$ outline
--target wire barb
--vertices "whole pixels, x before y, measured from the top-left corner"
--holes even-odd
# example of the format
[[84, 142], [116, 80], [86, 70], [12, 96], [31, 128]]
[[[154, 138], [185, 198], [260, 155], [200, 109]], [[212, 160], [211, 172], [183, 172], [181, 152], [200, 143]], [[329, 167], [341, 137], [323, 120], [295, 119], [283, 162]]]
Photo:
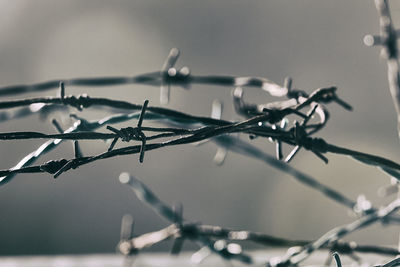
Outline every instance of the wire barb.
[[64, 103], [65, 99], [65, 86], [63, 81], [61, 81], [59, 85], [61, 86], [59, 86], [60, 88], [60, 94], [61, 102]]
[[121, 226], [120, 241], [117, 247], [118, 251], [122, 254], [127, 256], [132, 254], [136, 252], [132, 247], [130, 240], [132, 238], [134, 225], [134, 221], [132, 216], [128, 214], [124, 215], [121, 222]]
[[332, 256], [333, 256], [336, 262], [336, 267], [342, 267], [341, 260], [339, 254], [336, 252], [334, 252]]
[[75, 159], [77, 159], [83, 157], [83, 154], [80, 148], [79, 142], [76, 140], [74, 140], [73, 143], [74, 151]]
[[306, 126], [316, 111], [318, 107], [317, 103], [309, 112], [306, 117], [301, 124], [296, 121], [293, 130], [294, 138], [296, 145], [294, 149], [288, 155], [285, 160], [286, 163], [289, 163], [299, 151], [303, 147], [308, 150], [310, 150], [318, 157], [326, 163], [328, 163], [328, 159], [321, 153], [325, 153], [328, 151], [326, 142], [319, 138], [311, 138], [305, 129]]
[[[184, 231], [183, 222], [183, 205], [180, 203], [176, 205], [173, 208], [175, 215], [175, 225], [180, 229], [180, 233]], [[178, 255], [181, 251], [183, 246], [184, 240], [185, 239], [184, 236], [178, 235], [175, 239], [171, 249], [171, 254], [174, 255]]]
[[64, 131], [61, 126], [56, 119], [53, 119], [52, 122], [53, 125], [59, 133], [64, 133]]
[[138, 119], [137, 127], [133, 128], [132, 127], [122, 128], [120, 130], [116, 129], [113, 127], [108, 125], [107, 128], [116, 134], [118, 136], [114, 138], [111, 144], [108, 149], [108, 152], [111, 152], [119, 138], [120, 139], [125, 142], [128, 142], [132, 140], [137, 140], [142, 142], [142, 144], [140, 150], [139, 162], [142, 163], [144, 159], [145, 150], [146, 146], [146, 136], [143, 132], [142, 129], [142, 125], [147, 107], [149, 102], [148, 100], [145, 100], [140, 115]]
[[[174, 49], [171, 49], [169, 54], [163, 65], [161, 70], [162, 74], [160, 93], [160, 103], [164, 105], [168, 103], [169, 102], [170, 94], [170, 84], [169, 79], [170, 77], [174, 77], [178, 74], [177, 73], [176, 69], [173, 68], [179, 56], [180, 52], [177, 48], [172, 48]], [[184, 72], [184, 74], [186, 70], [185, 68]]]

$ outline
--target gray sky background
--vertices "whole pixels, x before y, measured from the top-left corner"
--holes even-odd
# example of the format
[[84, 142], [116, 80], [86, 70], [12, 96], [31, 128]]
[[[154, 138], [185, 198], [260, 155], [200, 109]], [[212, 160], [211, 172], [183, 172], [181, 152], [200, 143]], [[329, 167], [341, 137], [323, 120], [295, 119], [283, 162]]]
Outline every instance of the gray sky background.
[[[381, 155], [399, 161], [395, 114], [387, 84], [385, 61], [379, 60], [379, 48], [364, 47], [362, 40], [365, 34], [378, 32], [378, 19], [373, 1], [358, 0], [348, 1], [287, 0], [261, 1], [152, 1], [53, 1], [10, 1], [0, 0], [0, 85], [30, 83], [53, 79], [94, 76], [131, 75], [159, 70], [171, 47], [178, 47], [182, 53], [177, 66], [188, 65], [194, 74], [224, 74], [248, 76], [262, 76], [281, 84], [287, 74], [293, 78], [295, 87], [309, 92], [320, 87], [336, 85], [340, 96], [353, 105], [354, 111], [349, 113], [334, 105], [330, 105], [331, 119], [319, 136], [334, 144]], [[217, 146], [209, 143], [199, 147], [189, 146], [169, 148], [146, 153], [145, 162], [140, 165], [136, 155], [96, 162], [66, 173], [55, 181], [50, 175], [30, 174], [19, 175], [10, 183], [0, 189], [0, 254], [44, 254], [112, 252], [118, 242], [120, 221], [123, 214], [130, 213], [135, 217], [135, 230], [137, 234], [159, 229], [167, 224], [135, 198], [128, 188], [120, 185], [117, 178], [120, 172], [127, 171], [139, 178], [168, 203], [183, 203], [185, 217], [194, 221], [241, 229], [247, 229], [293, 239], [315, 239], [333, 227], [353, 220], [342, 207], [263, 163], [230, 153], [224, 165], [218, 168], [212, 161]], [[374, 168], [364, 166], [345, 157], [328, 155], [330, 162], [326, 165], [310, 153], [302, 151], [291, 164], [355, 199], [361, 192], [380, 205], [390, 200], [377, 198], [376, 189], [390, 180]], [[231, 102], [231, 88], [193, 85], [190, 91], [172, 87], [170, 108], [198, 115], [209, 115], [212, 102], [216, 97], [225, 103], [223, 119], [235, 118]], [[159, 89], [134, 85], [108, 88], [67, 88], [67, 94], [87, 93], [92, 96], [104, 96], [140, 103], [149, 98], [151, 105], [159, 105]], [[0, 142], [0, 169], [9, 168], [25, 155], [38, 147], [43, 141]], [[348, 237], [363, 243], [393, 245], [397, 243], [398, 229], [374, 227]], [[31, 131], [55, 132], [49, 121], [39, 123], [35, 116], [0, 124], [0, 131]], [[271, 100], [270, 96], [250, 88], [245, 90], [245, 100], [264, 104]], [[72, 145], [66, 142], [58, 149], [39, 161], [73, 156]], [[88, 142], [82, 145], [84, 154], [98, 153], [107, 148], [103, 142]], [[392, 11], [395, 22], [399, 22], [400, 4], [392, 0]], [[254, 143], [273, 154], [273, 147], [265, 141], [258, 140]], [[105, 115], [88, 110], [85, 116], [93, 119]], [[55, 115], [67, 127], [73, 122]], [[164, 249], [169, 246], [163, 245], [155, 249]], [[57, 91], [45, 93], [55, 96]]]

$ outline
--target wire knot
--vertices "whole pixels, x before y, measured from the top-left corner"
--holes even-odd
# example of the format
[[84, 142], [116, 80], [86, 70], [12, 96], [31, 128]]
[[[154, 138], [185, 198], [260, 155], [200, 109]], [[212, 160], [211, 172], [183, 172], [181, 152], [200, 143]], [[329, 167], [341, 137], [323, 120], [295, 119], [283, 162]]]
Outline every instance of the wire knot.
[[62, 103], [72, 106], [76, 108], [80, 111], [84, 108], [86, 108], [90, 107], [92, 103], [90, 97], [86, 94], [82, 94], [77, 97], [75, 96], [70, 96], [62, 98]]
[[313, 151], [318, 151], [316, 152], [324, 153], [328, 152], [328, 146], [326, 142], [326, 141], [321, 138], [314, 138], [309, 136], [305, 136], [300, 139], [301, 140], [296, 140], [296, 144], [303, 147], [308, 150]]
[[45, 172], [52, 174], [54, 174], [58, 172], [64, 165], [68, 163], [68, 160], [64, 159], [60, 159], [62, 160], [52, 160], [45, 163], [40, 166], [40, 169]]
[[316, 92], [310, 95], [309, 100], [310, 100], [321, 103], [326, 103], [334, 102], [336, 103], [345, 109], [350, 111], [353, 109], [351, 105], [339, 98], [337, 94], [336, 93], [337, 87], [333, 86], [331, 87], [318, 89]]
[[321, 93], [318, 98], [318, 101], [324, 103], [328, 103], [337, 99], [338, 97], [336, 93], [337, 88], [335, 87], [328, 87], [330, 88], [325, 88], [325, 90], [321, 90]]
[[107, 129], [112, 131], [113, 132], [117, 135], [112, 142], [107, 152], [111, 152], [119, 138], [120, 139], [124, 142], [128, 142], [132, 140], [142, 141], [141, 142], [140, 155], [139, 159], [140, 163], [142, 163], [144, 159], [145, 148], [146, 144], [146, 135], [143, 133], [142, 128], [142, 124], [144, 117], [148, 104], [149, 100], [145, 100], [145, 101], [142, 107], [141, 113], [138, 120], [137, 127], [131, 127], [121, 128], [120, 130], [116, 129], [111, 126], [107, 125]]
[[358, 245], [354, 242], [346, 242], [341, 239], [340, 239], [333, 243], [331, 250], [334, 251], [338, 251], [343, 254], [353, 254], [354, 252], [354, 250], [357, 246]]
[[287, 96], [289, 98], [299, 99], [301, 97], [308, 97], [308, 95], [305, 91], [296, 89], [290, 89], [292, 90], [288, 91]]
[[177, 227], [180, 229], [181, 235], [189, 239], [194, 239], [199, 236], [199, 232], [198, 225], [194, 223], [183, 223], [181, 224], [177, 224]]
[[90, 97], [86, 94], [82, 94], [78, 96], [77, 100], [79, 104], [79, 106], [81, 109], [84, 108], [89, 108], [87, 107], [91, 106], [91, 101]]
[[320, 138], [314, 138], [309, 136], [305, 129], [304, 125], [300, 125], [300, 124], [296, 122], [296, 124], [294, 128], [294, 139], [297, 146], [303, 147], [308, 150], [315, 152], [324, 153], [328, 152], [328, 145], [324, 139]]
[[300, 149], [302, 147], [314, 153], [318, 157], [326, 163], [329, 161], [322, 153], [328, 152], [328, 145], [323, 139], [319, 138], [314, 138], [310, 137], [306, 130], [306, 126], [309, 121], [312, 117], [319, 105], [314, 105], [314, 106], [307, 115], [300, 125], [300, 123], [296, 121], [295, 123], [295, 127], [290, 130], [293, 132], [294, 142], [296, 146], [290, 153], [285, 160], [288, 164], [291, 160], [297, 153]]
[[128, 142], [132, 140], [140, 141], [144, 138], [146, 138], [145, 134], [142, 132], [141, 128], [135, 127], [130, 127], [122, 128], [119, 130], [116, 129], [110, 126], [107, 126], [107, 130], [108, 129], [116, 133], [123, 142]]
[[54, 178], [56, 178], [64, 172], [69, 170], [70, 169], [75, 169], [79, 167], [79, 163], [73, 159], [71, 160], [62, 159], [60, 160], [55, 160], [49, 161], [40, 166], [40, 170], [53, 174]]
[[268, 122], [271, 124], [275, 124], [281, 122], [284, 118], [286, 116], [292, 113], [294, 113], [302, 115], [301, 113], [296, 111], [289, 108], [283, 109], [273, 109], [263, 108], [263, 113], [267, 114], [268, 116]]

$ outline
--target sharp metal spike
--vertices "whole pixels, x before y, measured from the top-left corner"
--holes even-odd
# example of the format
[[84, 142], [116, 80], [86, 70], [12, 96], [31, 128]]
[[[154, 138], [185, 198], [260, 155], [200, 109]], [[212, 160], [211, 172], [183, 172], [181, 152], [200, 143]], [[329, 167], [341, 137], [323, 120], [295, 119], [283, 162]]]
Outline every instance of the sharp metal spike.
[[174, 49], [171, 49], [169, 54], [167, 58], [162, 67], [161, 73], [162, 75], [160, 93], [160, 100], [161, 104], [166, 104], [169, 102], [170, 94], [170, 85], [167, 80], [170, 74], [168, 73], [170, 69], [174, 66], [178, 58], [180, 53], [178, 49], [176, 48], [172, 48]]
[[56, 119], [53, 119], [52, 122], [53, 125], [59, 133], [64, 133], [64, 131], [61, 126]]
[[83, 157], [83, 154], [80, 148], [79, 143], [77, 140], [74, 140], [73, 143], [74, 148], [74, 152], [75, 158], [78, 158]]

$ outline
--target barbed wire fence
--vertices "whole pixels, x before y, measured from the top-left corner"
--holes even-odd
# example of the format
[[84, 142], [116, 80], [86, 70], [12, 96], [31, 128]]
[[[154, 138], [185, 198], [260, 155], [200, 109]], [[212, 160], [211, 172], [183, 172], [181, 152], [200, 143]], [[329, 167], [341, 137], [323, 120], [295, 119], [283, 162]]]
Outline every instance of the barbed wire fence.
[[[105, 110], [112, 114], [106, 117], [89, 121], [81, 116], [69, 115], [77, 121], [65, 131], [56, 120], [52, 121], [58, 133], [46, 133], [29, 131], [0, 133], [0, 140], [47, 139], [38, 149], [28, 154], [14, 166], [0, 171], [0, 181], [2, 185], [12, 181], [15, 176], [25, 173], [50, 173], [56, 178], [64, 173], [96, 161], [124, 155], [139, 154], [139, 162], [144, 162], [146, 153], [169, 146], [203, 143], [210, 140], [219, 147], [214, 159], [217, 164], [222, 164], [228, 151], [241, 154], [261, 161], [289, 175], [301, 183], [319, 192], [324, 196], [344, 206], [358, 217], [352, 223], [334, 228], [316, 240], [290, 240], [262, 233], [232, 229], [197, 223], [184, 218], [182, 206], [171, 207], [162, 201], [141, 181], [127, 173], [122, 173], [119, 178], [121, 182], [128, 185], [140, 200], [146, 203], [171, 224], [162, 229], [135, 237], [132, 232], [133, 218], [127, 215], [122, 219], [121, 240], [117, 249], [129, 258], [149, 247], [168, 239], [175, 239], [170, 253], [179, 254], [184, 240], [190, 240], [199, 245], [200, 250], [193, 254], [192, 261], [199, 263], [212, 252], [227, 260], [235, 260], [250, 264], [260, 264], [264, 266], [290, 266], [299, 265], [315, 251], [326, 249], [334, 255], [337, 266], [342, 266], [338, 254], [350, 256], [355, 262], [362, 263], [362, 257], [357, 253], [373, 253], [389, 256], [394, 259], [381, 266], [399, 266], [400, 240], [398, 248], [359, 244], [343, 240], [347, 235], [376, 223], [396, 225], [400, 223], [400, 185], [400, 164], [387, 158], [332, 144], [320, 137], [314, 137], [329, 121], [329, 104], [337, 104], [347, 110], [353, 110], [347, 102], [339, 98], [336, 87], [319, 88], [310, 93], [293, 88], [291, 78], [286, 78], [282, 86], [264, 78], [209, 75], [197, 76], [191, 73], [189, 67], [175, 68], [180, 50], [172, 49], [160, 71], [129, 77], [80, 78], [65, 80], [56, 80], [35, 84], [0, 87], [0, 96], [12, 96], [32, 92], [42, 92], [59, 88], [59, 96], [0, 101], [0, 122], [37, 114], [47, 116], [56, 110], [69, 114], [72, 107], [82, 112], [90, 108]], [[198, 116], [164, 107], [154, 106], [146, 100], [142, 105], [108, 98], [96, 98], [83, 94], [78, 96], [66, 95], [69, 86], [96, 87], [120, 85], [137, 84], [160, 87], [160, 104], [168, 104], [171, 87], [189, 88], [192, 84], [215, 85], [233, 88], [232, 101], [236, 112], [243, 119], [232, 121], [222, 119], [222, 102], [214, 101], [210, 117]], [[332, 153], [351, 157], [360, 163], [375, 167], [391, 177], [391, 183], [384, 192], [387, 196], [399, 194], [384, 207], [376, 207], [361, 195], [357, 200], [353, 200], [334, 188], [330, 188], [304, 172], [297, 169], [288, 164], [302, 149], [308, 151], [328, 164], [328, 154]], [[387, 60], [389, 85], [400, 125], [400, 94], [397, 34], [392, 22], [387, 0], [375, 0], [380, 20], [381, 31], [379, 36], [368, 35], [363, 39], [366, 45], [381, 45]], [[263, 245], [289, 248], [286, 255], [259, 263], [239, 245], [240, 241], [248, 241]], [[73, 140], [74, 157], [52, 160], [34, 165], [43, 155], [57, 148], [62, 141]], [[244, 102], [243, 93], [246, 87], [255, 87], [282, 100], [260, 105]], [[103, 153], [88, 156], [83, 154], [78, 143], [86, 140], [109, 140], [108, 144]], [[238, 138], [239, 134], [247, 136], [250, 140], [256, 138], [266, 138], [276, 146], [274, 157], [245, 140]], [[112, 124], [126, 122], [136, 120], [136, 127], [114, 128]], [[145, 124], [151, 121], [162, 123], [165, 127], [150, 127]], [[283, 155], [283, 144], [293, 148], [287, 156]], [[116, 148], [117, 142], [138, 143]], [[321, 264], [330, 265], [333, 257], [329, 256], [326, 262]], [[101, 127], [106, 127], [107, 131], [98, 132]]]

